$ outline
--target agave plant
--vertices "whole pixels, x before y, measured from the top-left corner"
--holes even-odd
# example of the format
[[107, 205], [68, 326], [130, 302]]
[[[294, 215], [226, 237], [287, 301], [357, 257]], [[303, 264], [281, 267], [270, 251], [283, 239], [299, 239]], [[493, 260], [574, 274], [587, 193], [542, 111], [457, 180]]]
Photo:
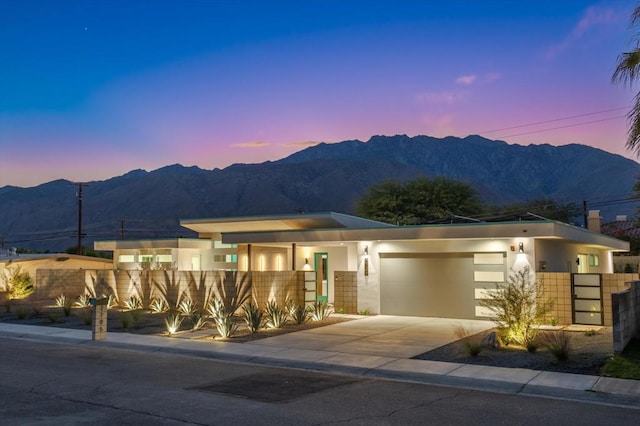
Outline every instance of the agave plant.
[[328, 303], [324, 301], [316, 301], [313, 305], [311, 309], [311, 318], [315, 321], [321, 321], [329, 316], [332, 312], [332, 310]]
[[225, 314], [225, 308], [224, 304], [222, 300], [218, 298], [214, 298], [209, 304], [207, 308], [207, 309], [209, 313], [214, 319]]
[[226, 338], [231, 337], [233, 333], [237, 330], [238, 324], [234, 321], [232, 313], [224, 313], [214, 319], [216, 328], [221, 337]]
[[206, 324], [207, 317], [199, 312], [195, 311], [189, 316], [192, 326], [192, 331], [195, 331], [203, 328]]
[[310, 315], [309, 309], [306, 305], [303, 304], [295, 306], [295, 307], [290, 315], [293, 322], [299, 325], [303, 324], [309, 319]]
[[167, 330], [169, 335], [171, 335], [175, 334], [178, 330], [181, 324], [182, 324], [183, 318], [181, 315], [177, 314], [170, 314], [165, 318], [165, 322]]
[[82, 308], [89, 307], [90, 305], [90, 300], [91, 296], [89, 294], [85, 293], [78, 297], [78, 300], [73, 304], [78, 307]]
[[153, 299], [149, 306], [150, 310], [154, 313], [160, 313], [164, 312], [169, 309], [164, 299], [158, 298], [154, 298], [156, 299]]
[[64, 293], [55, 299], [55, 305], [59, 307], [63, 307], [67, 305], [67, 299]]
[[142, 302], [140, 298], [134, 295], [135, 296], [132, 296], [127, 300], [124, 303], [126, 309], [132, 311], [144, 308]]
[[286, 323], [288, 314], [284, 308], [279, 306], [275, 300], [271, 300], [273, 301], [268, 302], [265, 309], [266, 323], [267, 327], [272, 328], [280, 328]]
[[195, 306], [192, 300], [187, 298], [184, 298], [179, 304], [178, 309], [183, 315], [187, 316], [191, 316], [196, 310]]
[[245, 321], [247, 326], [251, 333], [256, 331], [261, 328], [263, 321], [263, 317], [264, 313], [257, 305], [252, 302], [250, 302], [243, 306], [243, 318]]

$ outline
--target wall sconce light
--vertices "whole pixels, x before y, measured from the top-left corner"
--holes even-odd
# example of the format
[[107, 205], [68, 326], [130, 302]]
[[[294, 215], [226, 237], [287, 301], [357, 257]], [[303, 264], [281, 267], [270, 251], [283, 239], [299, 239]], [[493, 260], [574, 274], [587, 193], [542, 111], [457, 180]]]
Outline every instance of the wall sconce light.
[[305, 265], [309, 265], [309, 258], [305, 258]]
[[364, 251], [364, 255], [367, 256], [368, 256], [369, 252], [368, 251], [368, 246], [365, 246]]
[[524, 253], [524, 246], [523, 242], [520, 242], [518, 246], [518, 252], [520, 253]]

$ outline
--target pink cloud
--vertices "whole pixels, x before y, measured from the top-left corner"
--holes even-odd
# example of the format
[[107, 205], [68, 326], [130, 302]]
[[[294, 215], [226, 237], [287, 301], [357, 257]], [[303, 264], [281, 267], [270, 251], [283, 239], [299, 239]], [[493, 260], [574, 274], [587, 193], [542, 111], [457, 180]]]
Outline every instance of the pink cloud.
[[612, 24], [617, 24], [622, 20], [612, 8], [605, 8], [594, 6], [587, 8], [582, 17], [563, 41], [549, 48], [546, 58], [551, 59], [563, 51], [572, 47], [577, 41], [594, 28]]
[[454, 81], [458, 84], [467, 85], [472, 85], [477, 78], [477, 76], [475, 75], [468, 75], [464, 76], [460, 76]]
[[464, 99], [465, 95], [463, 93], [451, 91], [446, 91], [442, 92], [427, 92], [416, 95], [416, 100], [419, 102], [435, 104], [452, 104], [460, 101]]
[[232, 147], [247, 148], [258, 148], [268, 146], [269, 144], [268, 142], [260, 141], [252, 141], [254, 142], [250, 142], [233, 144], [232, 143]]

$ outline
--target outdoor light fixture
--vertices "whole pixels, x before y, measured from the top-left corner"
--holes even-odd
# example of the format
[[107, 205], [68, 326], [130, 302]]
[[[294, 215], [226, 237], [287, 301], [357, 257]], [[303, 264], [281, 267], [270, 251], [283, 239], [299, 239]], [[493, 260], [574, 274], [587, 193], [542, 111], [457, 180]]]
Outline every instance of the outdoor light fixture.
[[364, 255], [367, 256], [368, 256], [369, 252], [368, 251], [368, 246], [365, 246], [364, 251]]
[[305, 265], [309, 265], [309, 258], [305, 258]]
[[518, 246], [518, 252], [520, 253], [524, 253], [524, 247], [523, 242], [520, 242]]

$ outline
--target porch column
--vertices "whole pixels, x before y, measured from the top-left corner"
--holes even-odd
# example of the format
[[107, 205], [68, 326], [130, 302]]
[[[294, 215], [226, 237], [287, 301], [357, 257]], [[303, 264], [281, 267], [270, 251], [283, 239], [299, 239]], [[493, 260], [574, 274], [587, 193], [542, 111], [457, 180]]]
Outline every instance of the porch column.
[[252, 261], [251, 244], [247, 244], [247, 272], [252, 271]]
[[292, 261], [291, 263], [292, 267], [292, 271], [295, 271], [296, 269], [296, 243], [292, 243]]

